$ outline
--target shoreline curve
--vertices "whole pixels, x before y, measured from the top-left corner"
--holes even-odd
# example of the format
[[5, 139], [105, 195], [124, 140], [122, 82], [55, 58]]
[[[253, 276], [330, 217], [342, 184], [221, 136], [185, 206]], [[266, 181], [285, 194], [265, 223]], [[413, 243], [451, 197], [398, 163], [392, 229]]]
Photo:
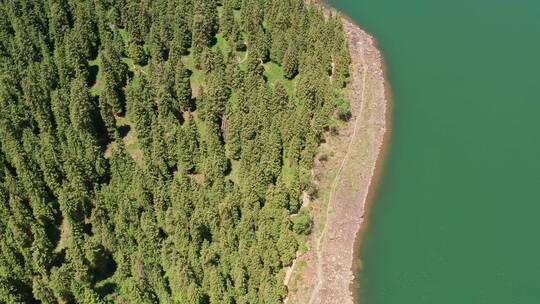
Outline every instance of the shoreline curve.
[[[383, 171], [385, 155], [388, 151], [391, 126], [391, 92], [382, 55], [377, 46], [376, 40], [359, 26], [349, 17], [317, 0], [305, 0], [306, 3], [319, 6], [325, 15], [335, 15], [340, 16], [348, 42], [352, 61], [350, 90], [351, 110], [355, 121], [348, 124], [343, 136], [337, 140], [336, 161], [341, 163], [334, 179], [329, 172], [326, 181], [323, 175], [322, 182], [330, 191], [327, 205], [322, 201], [314, 202], [314, 226], [320, 233], [314, 232], [309, 241], [310, 250], [297, 258], [287, 272], [285, 283], [288, 288], [286, 302], [318, 304], [323, 303], [358, 303], [358, 279], [355, 275], [361, 268], [361, 262], [357, 258], [368, 223], [369, 210]], [[314, 171], [328, 170], [323, 165], [314, 163]], [[295, 269], [298, 260], [303, 260], [305, 266], [301, 269]], [[289, 282], [296, 272], [296, 281]], [[350, 150], [352, 144], [354, 151], [349, 155]], [[357, 123], [360, 127], [357, 135]]]

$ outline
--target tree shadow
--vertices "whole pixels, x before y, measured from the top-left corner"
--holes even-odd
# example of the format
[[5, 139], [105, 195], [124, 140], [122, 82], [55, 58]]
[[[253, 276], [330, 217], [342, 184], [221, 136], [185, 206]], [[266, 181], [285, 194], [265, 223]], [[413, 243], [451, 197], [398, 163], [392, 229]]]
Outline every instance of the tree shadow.
[[100, 245], [99, 248], [99, 256], [97, 259], [96, 264], [93, 269], [94, 278], [96, 282], [102, 281], [109, 278], [115, 274], [117, 268], [117, 264], [113, 257], [111, 252], [107, 250]]
[[48, 220], [44, 220], [44, 227], [47, 237], [51, 243], [51, 244], [57, 245], [60, 239], [61, 233], [61, 232], [59, 228], [57, 227], [60, 227], [61, 219], [61, 215], [60, 217], [60, 221], [58, 224], [56, 221]]
[[215, 36], [213, 36], [209, 42], [209, 44], [211, 47], [216, 45], [217, 43], [217, 37]]
[[99, 287], [96, 288], [96, 292], [102, 297], [106, 297], [106, 296], [114, 293], [117, 289], [117, 285], [116, 283], [108, 282]]
[[54, 266], [59, 267], [64, 263], [66, 255], [65, 248], [59, 252], [54, 255], [52, 260], [51, 262], [51, 266]]
[[92, 225], [91, 223], [84, 223], [82, 228], [83, 228], [84, 233], [90, 236], [93, 236]]
[[116, 113], [117, 116], [123, 116], [125, 112], [126, 114], [127, 108], [126, 101], [127, 99], [124, 90], [118, 89], [117, 91], [116, 89], [117, 96], [120, 102], [121, 108], [121, 109], [120, 113]]
[[89, 87], [90, 87], [96, 84], [97, 80], [97, 76], [99, 71], [99, 67], [96, 65], [92, 65], [88, 66], [88, 76], [87, 83]]
[[118, 131], [121, 138], [125, 138], [130, 131], [131, 129], [132, 128], [128, 125], [123, 125], [119, 127], [118, 126]]

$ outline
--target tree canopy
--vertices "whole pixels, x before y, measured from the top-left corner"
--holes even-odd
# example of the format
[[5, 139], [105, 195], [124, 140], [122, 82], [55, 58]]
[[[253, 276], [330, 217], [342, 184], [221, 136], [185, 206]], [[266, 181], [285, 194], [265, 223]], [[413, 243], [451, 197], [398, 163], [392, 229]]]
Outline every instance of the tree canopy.
[[283, 268], [291, 264], [299, 246], [311, 229], [308, 209], [300, 209], [302, 192], [306, 190], [314, 157], [328, 127], [348, 111], [343, 96], [349, 76], [350, 56], [338, 17], [324, 17], [318, 8], [306, 6], [302, 0], [97, 0], [93, 1], [63, 0], [25, 1], [5, 0], [0, 10], [0, 303], [187, 303], [200, 304], [280, 303], [286, 294]]

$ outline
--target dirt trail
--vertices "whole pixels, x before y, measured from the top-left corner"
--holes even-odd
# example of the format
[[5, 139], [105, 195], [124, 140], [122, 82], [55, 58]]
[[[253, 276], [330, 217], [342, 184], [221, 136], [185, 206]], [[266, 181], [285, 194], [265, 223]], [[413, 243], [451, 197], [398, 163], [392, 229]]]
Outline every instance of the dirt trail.
[[[343, 27], [349, 40], [352, 63], [352, 81], [350, 88], [351, 111], [354, 119], [338, 136], [332, 136], [321, 146], [320, 154], [331, 155], [325, 165], [315, 161], [314, 176], [323, 194], [319, 200], [312, 201], [310, 206], [314, 219], [314, 232], [308, 243], [310, 250], [296, 259], [284, 278], [289, 291], [285, 302], [297, 304], [304, 303], [315, 304], [354, 303], [350, 287], [354, 277], [352, 266], [354, 257], [355, 239], [364, 220], [365, 206], [378, 159], [382, 150], [386, 128], [386, 114], [387, 102], [382, 57], [376, 47], [374, 39], [347, 18], [342, 16]], [[326, 15], [331, 11], [324, 8]]]
[[[368, 66], [364, 64], [363, 55], [362, 53], [358, 55], [361, 59], [363, 68], [362, 87], [362, 91], [360, 100], [361, 104], [359, 112], [354, 121], [354, 130], [348, 145], [347, 151], [341, 163], [333, 183], [326, 208], [326, 214], [325, 218], [328, 219], [332, 203], [332, 198], [339, 180], [341, 173], [353, 146], [353, 139], [355, 139], [357, 134], [359, 117], [362, 117], [362, 112], [364, 107], [366, 75], [367, 75]], [[317, 297], [323, 281], [322, 258], [322, 251], [321, 244], [326, 234], [328, 224], [324, 223], [323, 229], [320, 235], [317, 239], [316, 245], [317, 259], [317, 276], [316, 280], [317, 284], [311, 293], [309, 304], [312, 304]]]

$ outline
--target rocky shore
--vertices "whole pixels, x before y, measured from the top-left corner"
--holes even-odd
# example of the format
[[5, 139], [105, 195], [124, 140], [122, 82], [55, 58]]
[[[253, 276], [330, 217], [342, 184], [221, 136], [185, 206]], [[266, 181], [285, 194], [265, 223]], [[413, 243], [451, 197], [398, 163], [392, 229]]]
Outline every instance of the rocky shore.
[[[356, 258], [355, 253], [356, 242], [362, 227], [370, 192], [375, 184], [377, 168], [381, 162], [387, 130], [388, 98], [383, 59], [374, 39], [346, 16], [341, 15], [344, 30], [347, 34], [352, 60], [352, 81], [349, 85], [352, 117], [349, 123], [341, 130], [339, 136], [330, 136], [321, 147], [319, 155], [325, 155], [325, 162], [316, 161], [314, 165], [314, 178], [322, 193], [321, 197], [310, 204], [314, 222], [314, 230], [308, 243], [309, 251], [299, 256], [287, 274], [285, 282], [289, 291], [286, 302], [291, 303], [327, 304], [332, 303], [346, 304], [354, 302], [351, 286], [354, 281], [353, 262]], [[314, 3], [321, 6], [326, 14], [336, 14], [336, 12], [320, 4]]]

